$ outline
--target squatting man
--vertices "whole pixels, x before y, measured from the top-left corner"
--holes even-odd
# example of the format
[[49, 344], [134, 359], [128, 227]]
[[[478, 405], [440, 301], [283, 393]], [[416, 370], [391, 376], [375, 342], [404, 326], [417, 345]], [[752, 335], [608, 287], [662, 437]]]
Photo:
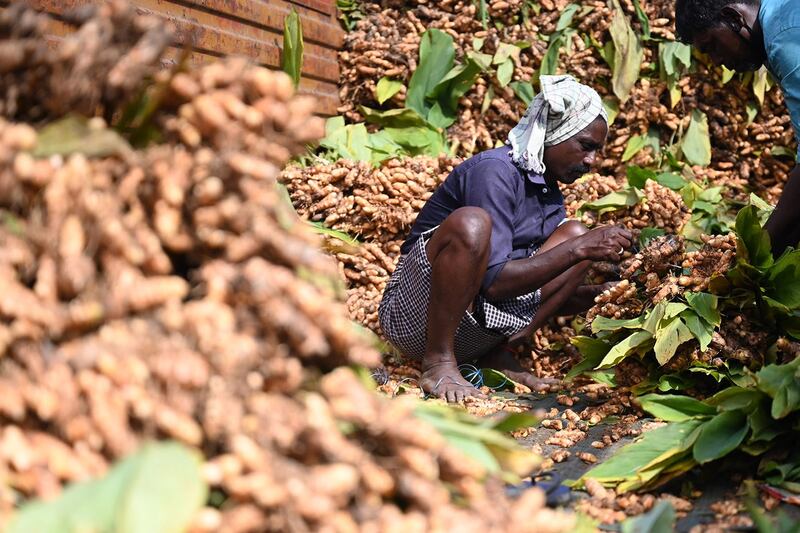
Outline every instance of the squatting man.
[[[796, 136], [800, 142], [800, 0], [676, 0], [676, 31], [680, 39], [707, 54], [715, 63], [740, 72], [757, 70], [764, 64], [781, 87]], [[796, 165], [792, 171], [776, 207], [765, 226], [770, 236], [774, 254], [778, 256], [789, 246], [797, 246], [800, 241], [800, 166]]]
[[605, 285], [585, 285], [586, 273], [593, 261], [619, 262], [625, 249], [632, 245], [632, 234], [624, 228], [609, 226], [589, 230], [576, 221], [568, 221], [558, 183], [572, 183], [589, 171], [608, 134], [608, 120], [598, 93], [569, 76], [541, 76], [541, 89], [502, 147], [480, 153], [459, 164], [425, 204], [401, 250], [402, 256], [385, 290], [379, 310], [381, 326], [388, 340], [406, 356], [421, 360], [423, 372], [420, 385], [425, 392], [458, 403], [468, 396], [478, 396], [482, 393], [460, 375], [459, 364], [475, 361], [478, 367], [499, 369], [512, 379], [538, 391], [552, 386], [552, 380], [540, 380], [524, 370], [515, 358], [511, 347], [526, 341], [552, 316], [574, 314], [588, 309]]

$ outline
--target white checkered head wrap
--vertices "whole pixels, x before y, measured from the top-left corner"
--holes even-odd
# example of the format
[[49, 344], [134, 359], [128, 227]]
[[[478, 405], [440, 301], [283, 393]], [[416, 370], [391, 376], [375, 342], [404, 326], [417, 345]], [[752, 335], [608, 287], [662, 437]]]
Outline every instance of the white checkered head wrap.
[[608, 123], [608, 117], [598, 93], [593, 89], [576, 81], [573, 77], [568, 75], [552, 76], [545, 75], [540, 78], [541, 91], [533, 100], [520, 121], [509, 134], [508, 141], [512, 148], [512, 159], [517, 165], [526, 170], [541, 174], [545, 173], [544, 156], [544, 147], [559, 144], [580, 132], [600, 115]]

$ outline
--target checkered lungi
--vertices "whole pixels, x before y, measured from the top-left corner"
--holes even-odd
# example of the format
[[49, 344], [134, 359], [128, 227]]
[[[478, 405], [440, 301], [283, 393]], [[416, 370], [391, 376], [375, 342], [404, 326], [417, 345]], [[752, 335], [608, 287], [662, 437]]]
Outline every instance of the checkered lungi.
[[[432, 267], [426, 254], [426, 245], [436, 228], [422, 234], [409, 252], [402, 256], [385, 289], [379, 309], [381, 327], [387, 339], [407, 357], [420, 359], [424, 356], [427, 334], [427, 312], [431, 289]], [[473, 310], [465, 312], [455, 333], [455, 355], [458, 362], [470, 361], [486, 354], [529, 325], [533, 319], [540, 305], [541, 289], [521, 296], [490, 302], [479, 294], [473, 302]]]

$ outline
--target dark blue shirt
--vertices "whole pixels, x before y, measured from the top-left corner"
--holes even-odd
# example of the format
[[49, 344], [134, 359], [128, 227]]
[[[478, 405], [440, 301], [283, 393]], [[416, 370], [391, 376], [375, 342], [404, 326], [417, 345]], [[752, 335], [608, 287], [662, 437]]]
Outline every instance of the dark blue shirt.
[[505, 264], [510, 260], [528, 257], [550, 236], [566, 216], [562, 194], [558, 188], [547, 184], [543, 176], [522, 170], [511, 161], [510, 147], [505, 146], [477, 154], [458, 165], [428, 200], [419, 214], [409, 236], [401, 248], [401, 253], [409, 252], [417, 238], [424, 232], [439, 225], [456, 209], [467, 206], [479, 207], [488, 212], [492, 221], [491, 247], [487, 271], [482, 284], [482, 291], [486, 291], [493, 283]]

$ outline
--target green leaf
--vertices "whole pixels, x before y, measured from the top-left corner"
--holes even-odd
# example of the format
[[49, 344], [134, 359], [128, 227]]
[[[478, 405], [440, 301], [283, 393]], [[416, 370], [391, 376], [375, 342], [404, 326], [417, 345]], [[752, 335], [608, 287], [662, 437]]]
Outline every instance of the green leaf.
[[793, 160], [796, 158], [797, 152], [787, 147], [783, 146], [775, 146], [770, 149], [770, 155], [773, 157], [787, 157]]
[[423, 34], [420, 44], [420, 50], [419, 63], [410, 80], [406, 98], [406, 107], [415, 110], [422, 117], [427, 117], [432, 105], [426, 102], [426, 98], [453, 68], [455, 53], [453, 39], [449, 34], [437, 29], [429, 29]]
[[570, 339], [571, 344], [577, 347], [583, 357], [583, 359], [573, 366], [565, 376], [565, 380], [570, 381], [596, 367], [611, 348], [611, 345], [602, 340], [591, 337], [581, 336], [577, 336]]
[[357, 247], [361, 244], [357, 239], [341, 231], [330, 228], [324, 226], [322, 222], [316, 222], [308, 221], [308, 224], [313, 232], [335, 238], [336, 239], [348, 245]]
[[756, 103], [752, 101], [748, 101], [746, 104], [747, 124], [748, 125], [752, 124], [759, 111], [759, 108]]
[[602, 369], [611, 367], [616, 365], [628, 356], [633, 350], [652, 339], [652, 335], [646, 331], [636, 331], [626, 338], [611, 348], [608, 353], [603, 359], [596, 369]]
[[530, 412], [521, 412], [519, 413], [510, 413], [492, 425], [492, 429], [502, 432], [511, 432], [516, 430], [535, 426], [541, 420]]
[[647, 15], [641, 5], [640, 0], [634, 0], [634, 6], [637, 17], [642, 27], [643, 40], [648, 40], [651, 38], [650, 27], [650, 23]]
[[671, 107], [674, 108], [680, 100], [682, 93], [681, 89], [678, 84], [680, 77], [691, 65], [691, 47], [679, 42], [673, 41], [659, 43], [659, 72], [660, 78], [666, 82], [669, 90]]
[[634, 165], [629, 165], [627, 169], [627, 180], [630, 185], [638, 189], [643, 189], [648, 179], [649, 180], [656, 180], [656, 174], [653, 170]]
[[644, 51], [638, 37], [632, 29], [629, 22], [618, 0], [610, 0], [610, 6], [613, 10], [612, 20], [609, 29], [615, 48], [612, 78], [612, 86], [614, 93], [623, 104], [627, 101], [638, 78], [642, 61], [644, 57]]
[[663, 186], [671, 189], [677, 191], [679, 191], [684, 188], [687, 184], [687, 180], [678, 174], [671, 172], [666, 172], [658, 175], [655, 179], [656, 182]]
[[724, 411], [702, 425], [693, 447], [693, 457], [700, 465], [720, 458], [735, 450], [743, 441], [748, 431], [749, 427], [746, 416], [740, 411]]
[[382, 104], [394, 96], [402, 89], [403, 85], [401, 81], [391, 79], [383, 76], [376, 85], [375, 96], [377, 101]]
[[[426, 119], [435, 127], [446, 128], [456, 121], [458, 101], [474, 84], [481, 71], [481, 66], [472, 60], [451, 69], [426, 97], [436, 101]], [[436, 108], [436, 103], [441, 111], [441, 119], [434, 119], [432, 110]]]
[[626, 188], [611, 193], [595, 201], [583, 204], [579, 211], [582, 212], [589, 210], [597, 211], [601, 214], [623, 208], [632, 206], [638, 204], [644, 197], [643, 193], [637, 189], [633, 188]]
[[492, 63], [495, 65], [501, 65], [505, 63], [510, 59], [518, 59], [520, 55], [520, 48], [513, 44], [500, 42], [493, 57]]
[[409, 155], [428, 155], [432, 157], [438, 156], [446, 151], [445, 141], [441, 132], [429, 127], [405, 127], [401, 128], [385, 128], [385, 133], [392, 141], [402, 146], [408, 150]]
[[736, 233], [744, 249], [745, 255], [743, 259], [756, 268], [766, 268], [772, 265], [774, 261], [771, 250], [771, 244], [769, 234], [761, 226], [757, 212], [755, 207], [751, 205], [741, 209], [736, 217], [735, 228]]
[[498, 67], [497, 72], [497, 79], [502, 88], [506, 86], [510, 83], [514, 72], [514, 64], [512, 60], [508, 59]]
[[730, 387], [719, 392], [706, 400], [706, 404], [717, 407], [721, 411], [741, 410], [748, 411], [757, 406], [759, 401], [764, 397], [763, 393], [753, 389], [737, 387]]
[[489, 14], [487, 5], [486, 0], [477, 0], [478, 8], [478, 18], [481, 22], [483, 28], [486, 29], [488, 28]]
[[556, 27], [556, 31], [563, 31], [572, 26], [574, 18], [578, 11], [580, 7], [578, 4], [572, 3], [565, 7], [558, 19]]
[[721, 80], [723, 85], [727, 84], [734, 76], [737, 73], [733, 70], [730, 70], [726, 67], [723, 64], [722, 69], [722, 73]]
[[659, 329], [656, 333], [656, 341], [654, 347], [655, 356], [658, 363], [662, 366], [668, 362], [674, 355], [679, 346], [685, 342], [694, 338], [691, 332], [686, 326], [680, 318], [676, 317], [669, 322], [666, 326]]
[[643, 470], [653, 463], [659, 463], [661, 459], [675, 457], [692, 445], [695, 431], [703, 422], [697, 419], [688, 419], [680, 422], [669, 423], [664, 426], [645, 432], [639, 440], [625, 446], [619, 450], [611, 457], [585, 474], [584, 478], [593, 478], [606, 485], [616, 485], [626, 481], [627, 489], [635, 489], [643, 483], [640, 474]]
[[91, 128], [85, 118], [73, 115], [69, 115], [47, 125], [38, 133], [36, 146], [32, 152], [33, 157], [42, 158], [58, 155], [66, 156], [78, 153], [91, 157], [103, 157], [128, 154], [132, 152], [130, 145], [115, 130], [107, 128]]
[[657, 389], [662, 392], [683, 391], [693, 386], [694, 382], [689, 379], [678, 374], [667, 374], [660, 377], [657, 384]]
[[472, 51], [468, 51], [467, 56], [468, 60], [475, 62], [483, 71], [487, 71], [491, 68], [492, 56], [488, 54], [480, 53]]
[[609, 124], [613, 124], [616, 117], [619, 115], [620, 107], [619, 101], [616, 97], [610, 96], [603, 97], [602, 102], [608, 116], [608, 120]]
[[692, 165], [707, 166], [711, 163], [711, 147], [708, 123], [706, 114], [696, 109], [692, 113], [690, 124], [681, 142], [681, 149], [687, 161]]
[[685, 396], [669, 395], [649, 394], [638, 398], [643, 410], [647, 411], [654, 416], [668, 422], [676, 422], [698, 417], [705, 417], [716, 414], [715, 408], [693, 398]]
[[631, 159], [640, 151], [647, 145], [647, 137], [640, 135], [634, 135], [629, 139], [622, 157], [622, 162], [625, 162]]
[[795, 412], [800, 404], [800, 385], [796, 378], [786, 383], [783, 387], [779, 389], [773, 400], [771, 408], [771, 416], [777, 420], [784, 418], [791, 413]]
[[70, 485], [57, 499], [47, 502], [32, 502], [24, 505], [7, 529], [7, 533], [60, 533], [64, 531], [113, 531], [121, 533], [177, 533], [187, 530], [196, 513], [206, 501], [207, 489], [201, 474], [199, 456], [182, 445], [175, 443], [147, 444], [136, 453], [117, 463], [103, 479]]
[[666, 300], [662, 300], [651, 310], [647, 314], [642, 326], [644, 330], [649, 332], [651, 335], [655, 336], [664, 317], [666, 312], [667, 302]]
[[586, 373], [587, 377], [588, 377], [598, 383], [603, 384], [611, 388], [617, 387], [616, 380], [616, 373], [612, 368], [607, 370], [603, 370], [591, 371]]
[[482, 384], [494, 390], [509, 390], [514, 391], [516, 383], [503, 373], [495, 369], [487, 368], [481, 368], [480, 370], [482, 378]]
[[676, 516], [675, 510], [670, 502], [665, 500], [661, 500], [649, 511], [642, 515], [624, 520], [621, 525], [621, 529], [622, 533], [671, 533], [675, 530]]
[[291, 12], [285, 17], [284, 23], [283, 47], [281, 50], [281, 69], [291, 77], [294, 83], [296, 89], [300, 83], [302, 67], [304, 47], [303, 38], [302, 21], [293, 6]]
[[721, 317], [718, 308], [718, 297], [707, 293], [697, 292], [699, 293], [687, 292], [685, 297], [690, 307], [702, 318], [709, 324], [713, 326], [719, 326], [721, 322]]
[[559, 54], [565, 43], [566, 39], [560, 32], [550, 36], [549, 44], [540, 64], [539, 75], [553, 75], [557, 72]]
[[639, 239], [642, 248], [646, 247], [649, 243], [653, 239], [666, 234], [665, 230], [660, 228], [646, 227], [641, 229]]
[[342, 158], [354, 160], [370, 161], [372, 157], [372, 153], [369, 147], [370, 143], [370, 136], [364, 124], [355, 124], [339, 127], [337, 127], [340, 121], [334, 120], [342, 117], [335, 117], [327, 122], [326, 126], [327, 134], [325, 138], [320, 141], [320, 146], [331, 150], [335, 152], [337, 158]]
[[762, 66], [758, 71], [754, 72], [752, 84], [753, 93], [760, 107], [763, 107], [765, 94], [771, 85], [769, 77], [769, 72], [765, 66]]
[[447, 442], [463, 453], [463, 454], [479, 463], [485, 468], [487, 472], [496, 473], [500, 471], [500, 466], [496, 458], [485, 444], [478, 440], [476, 440], [456, 434], [447, 434], [445, 437]]
[[704, 190], [697, 195], [697, 199], [705, 201], [715, 204], [722, 202], [722, 187], [709, 187]]
[[643, 321], [643, 317], [638, 317], [631, 319], [613, 319], [601, 316], [596, 316], [592, 322], [591, 327], [592, 334], [604, 331], [615, 331], [623, 328], [634, 329], [638, 329], [642, 327]]
[[710, 325], [693, 312], [689, 311], [681, 314], [681, 318], [694, 337], [699, 341], [701, 351], [705, 352], [712, 340], [713, 336], [714, 327]]
[[689, 45], [676, 41], [665, 42], [659, 43], [659, 47], [660, 67], [667, 76], [675, 76], [682, 73], [691, 67], [691, 48]]
[[429, 127], [429, 125], [423, 117], [418, 114], [415, 110], [407, 108], [399, 109], [391, 109], [384, 111], [377, 110], [361, 105], [360, 110], [364, 116], [366, 121], [386, 127], [402, 128], [411, 127]]
[[793, 310], [800, 307], [800, 251], [796, 250], [784, 254], [769, 268], [768, 275], [768, 280], [771, 286], [767, 293], [771, 298]]
[[669, 319], [677, 316], [681, 313], [688, 309], [687, 305], [680, 302], [667, 302], [666, 307], [665, 305], [664, 319]]
[[489, 87], [484, 97], [481, 108], [481, 114], [485, 113], [489, 108], [495, 95], [494, 86], [492, 83]]
[[514, 81], [509, 84], [516, 96], [522, 100], [526, 106], [529, 106], [535, 96], [533, 87], [530, 82]]

